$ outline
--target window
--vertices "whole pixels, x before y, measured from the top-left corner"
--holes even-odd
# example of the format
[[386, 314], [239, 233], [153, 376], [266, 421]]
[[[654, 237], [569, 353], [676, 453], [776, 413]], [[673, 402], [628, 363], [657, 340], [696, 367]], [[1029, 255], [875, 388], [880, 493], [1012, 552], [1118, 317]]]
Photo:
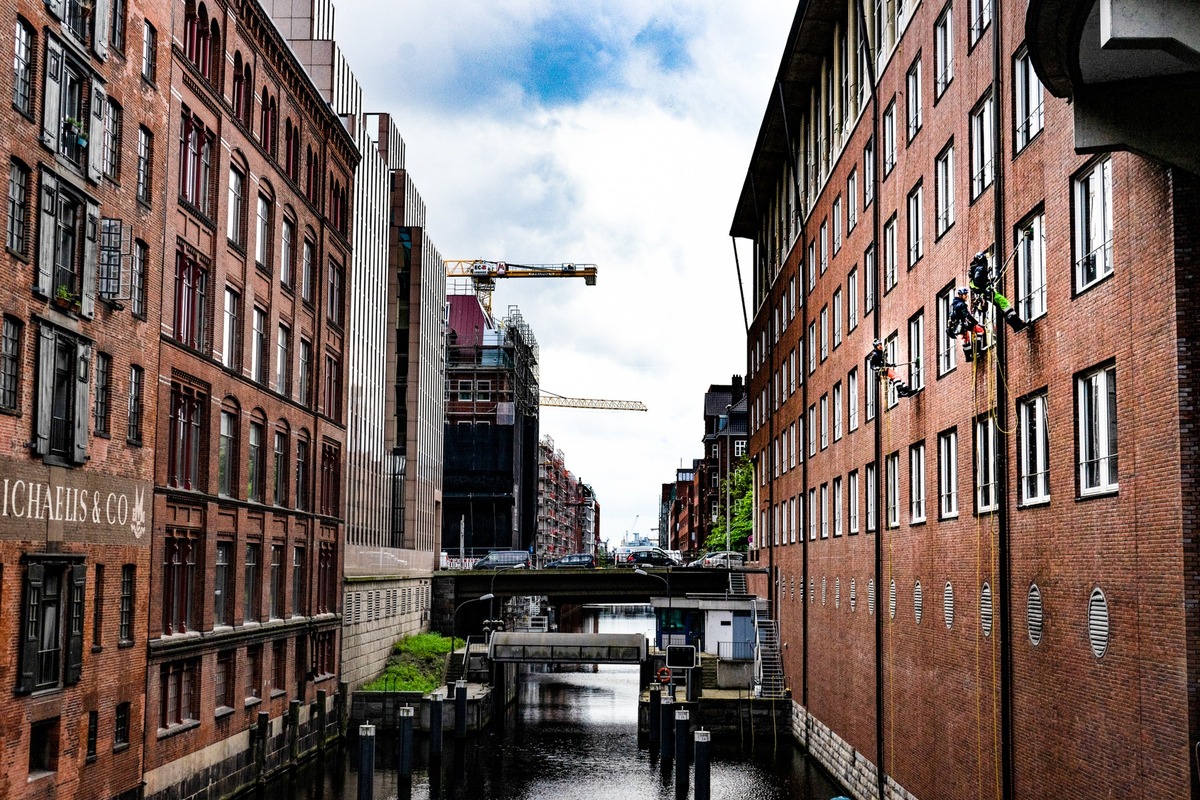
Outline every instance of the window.
[[876, 523], [877, 481], [875, 464], [867, 464], [865, 468], [866, 523], [866, 530], [873, 533], [876, 529]]
[[207, 316], [207, 270], [191, 254], [179, 251], [176, 255], [174, 302], [173, 335], [177, 341], [195, 350], [205, 351], [207, 334], [206, 328]]
[[107, 437], [109, 433], [109, 428], [111, 405], [111, 356], [105, 353], [97, 353], [95, 365], [96, 384], [93, 411], [93, 430], [96, 435]]
[[954, 297], [955, 285], [951, 284], [938, 293], [936, 300], [937, 306], [938, 377], [944, 375], [956, 368], [956, 347], [957, 339], [948, 334], [951, 304]]
[[843, 433], [842, 389], [842, 383], [840, 381], [834, 385], [832, 392], [833, 434], [834, 441], [841, 440]]
[[0, 409], [17, 412], [20, 394], [19, 385], [23, 326], [17, 319], [5, 316], [3, 320], [2, 336], [0, 334]]
[[1047, 310], [1047, 296], [1045, 258], [1045, 235], [1044, 214], [1038, 213], [1017, 226], [1015, 237], [1017, 284], [1017, 307], [1020, 318], [1028, 322], [1045, 315]]
[[899, 453], [894, 453], [887, 456], [885, 460], [885, 487], [886, 493], [885, 498], [886, 524], [888, 528], [898, 527], [899, 523]]
[[309, 494], [309, 443], [306, 436], [302, 435], [298, 438], [296, 446], [295, 483], [296, 500], [295, 505], [298, 510], [306, 511], [310, 509]]
[[858, 269], [854, 266], [847, 275], [846, 295], [847, 330], [852, 331], [857, 328], [858, 322], [857, 297], [858, 293]]
[[340, 359], [331, 353], [327, 353], [325, 362], [324, 385], [324, 411], [326, 415], [334, 419], [341, 419], [341, 378]]
[[340, 450], [336, 444], [326, 441], [322, 446], [321, 461], [321, 502], [320, 513], [329, 516], [334, 516], [340, 511], [340, 490], [341, 486], [340, 473]]
[[330, 542], [322, 542], [319, 546], [318, 560], [317, 595], [316, 613], [328, 613], [336, 610], [335, 598], [337, 593], [338, 577], [336, 569], [337, 563], [335, 545]]
[[328, 268], [327, 318], [332, 324], [341, 326], [343, 318], [343, 269], [337, 262], [330, 260]]
[[264, 449], [265, 427], [262, 422], [252, 421], [250, 425], [248, 457], [246, 499], [256, 502], [262, 502], [265, 477], [264, 468]]
[[832, 304], [833, 344], [834, 350], [841, 344], [843, 335], [842, 328], [842, 313], [843, 303], [842, 290], [840, 287], [833, 293]]
[[304, 301], [311, 303], [312, 299], [314, 269], [314, 257], [315, 247], [311, 240], [306, 237], [303, 242], [301, 268], [301, 296]]
[[864, 282], [864, 316], [874, 308], [876, 279], [875, 273], [876, 265], [876, 252], [875, 245], [871, 244], [864, 252], [864, 264], [863, 268]]
[[897, 279], [897, 218], [894, 213], [884, 225], [883, 234], [883, 264], [885, 293], [895, 287]]
[[82, 670], [84, 604], [86, 572], [82, 562], [31, 558], [26, 566], [24, 592], [24, 611], [16, 692], [24, 694], [37, 690], [78, 683]]
[[205, 422], [204, 411], [207, 401], [203, 395], [192, 387], [173, 382], [171, 386], [168, 452], [168, 486], [192, 490], [200, 490], [199, 479], [201, 443], [205, 440]]
[[926, 521], [925, 482], [925, 444], [921, 442], [911, 446], [910, 451], [910, 523], [920, 523]]
[[924, 255], [923, 237], [923, 185], [919, 181], [909, 194], [907, 199], [908, 219], [908, 266], [910, 270]]
[[808, 291], [810, 294], [815, 290], [817, 274], [817, 261], [815, 240], [809, 243], [807, 255], [807, 275]]
[[858, 407], [858, 377], [857, 366], [848, 372], [846, 389], [848, 410], [847, 408], [847, 414], [848, 430], [851, 432], [857, 430], [859, 424]]
[[273, 214], [273, 204], [271, 199], [259, 193], [257, 203], [255, 252], [256, 264], [262, 269], [269, 271], [271, 264], [271, 245]]
[[276, 430], [274, 438], [273, 466], [272, 473], [273, 504], [284, 507], [287, 503], [287, 489], [288, 479], [287, 458], [289, 449], [288, 434], [286, 430]]
[[272, 156], [276, 156], [276, 128], [277, 106], [275, 98], [270, 95], [265, 85], [261, 91], [260, 112], [260, 122], [259, 139], [264, 149]]
[[284, 596], [284, 568], [283, 561], [284, 547], [280, 545], [271, 545], [270, 580], [269, 587], [269, 611], [271, 619], [279, 619], [283, 618]]
[[247, 543], [243, 567], [244, 573], [243, 617], [246, 622], [258, 621], [261, 617], [261, 594], [258, 569], [261, 558], [261, 544], [255, 543]]
[[1042, 392], [1018, 402], [1019, 446], [1019, 471], [1020, 501], [1023, 505], [1049, 501], [1048, 459], [1047, 395]]
[[41, 234], [35, 278], [34, 291], [43, 296], [53, 297], [55, 304], [88, 318], [93, 316], [97, 281], [99, 206], [75, 194], [65, 182], [61, 182], [51, 173], [43, 171], [40, 216]]
[[994, 176], [994, 155], [995, 151], [993, 137], [993, 99], [990, 92], [975, 106], [970, 115], [971, 155], [971, 193], [972, 201], [976, 198], [992, 183]]
[[875, 168], [875, 157], [873, 140], [869, 138], [864, 148], [863, 167], [863, 209], [869, 206], [873, 199]]
[[992, 13], [991, 0], [969, 0], [969, 44], [972, 48], [978, 41], [991, 22]]
[[924, 342], [924, 319], [923, 310], [910, 319], [908, 325], [908, 338], [909, 386], [915, 391], [925, 387], [925, 375], [923, 358]]
[[123, 54], [125, 50], [126, 30], [126, 0], [112, 0], [109, 15], [109, 45], [116, 51]]
[[220, 429], [218, 447], [218, 495], [229, 497], [234, 496], [236, 481], [236, 468], [238, 452], [238, 418], [236, 412], [222, 409], [220, 419]]
[[182, 633], [197, 629], [195, 613], [198, 607], [197, 560], [201, 545], [199, 531], [168, 528], [164, 542], [162, 620], [162, 635]]
[[93, 648], [100, 648], [103, 643], [104, 601], [106, 597], [104, 584], [105, 570], [105, 565], [97, 563], [95, 567], [95, 575], [93, 591]]
[[945, 519], [958, 516], [957, 492], [958, 483], [957, 478], [957, 434], [955, 430], [950, 430], [938, 434], [938, 464], [939, 518]]
[[808, 513], [809, 529], [809, 540], [816, 540], [819, 520], [819, 514], [818, 510], [816, 488], [809, 489], [808, 500]]
[[285, 119], [284, 133], [285, 145], [285, 161], [284, 166], [286, 175], [294, 182], [298, 182], [299, 176], [299, 169], [300, 135], [299, 130], [290, 117]]
[[234, 701], [233, 694], [235, 675], [235, 651], [224, 651], [217, 654], [216, 671], [214, 685], [215, 704], [218, 712], [232, 710]]
[[954, 187], [954, 150], [952, 141], [938, 155], [935, 160], [935, 211], [937, 236], [941, 236], [954, 224], [955, 218]]
[[1108, 366], [1088, 372], [1076, 377], [1076, 412], [1079, 453], [1079, 485], [1081, 495], [1115, 492], [1118, 487], [1118, 458], [1116, 382], [1115, 366]]
[[234, 57], [234, 66], [232, 104], [235, 118], [245, 126], [249, 127], [253, 98], [251, 89], [252, 79], [249, 64], [244, 63], [241, 51], [236, 51]]
[[239, 294], [232, 288], [226, 287], [224, 295], [222, 364], [227, 368], [236, 370], [240, 368], [241, 357], [240, 338], [240, 311], [241, 299]]
[[822, 221], [819, 230], [820, 254], [820, 274], [824, 275], [828, 268], [830, 251], [829, 244], [829, 224], [828, 219]]
[[142, 77], [152, 84], [156, 81], [157, 35], [155, 28], [146, 19], [144, 23], [141, 73]]
[[133, 643], [133, 632], [134, 610], [133, 606], [135, 574], [136, 565], [126, 563], [122, 568], [119, 607], [119, 644], [128, 645]]
[[829, 351], [830, 330], [829, 321], [829, 308], [826, 306], [821, 309], [820, 315], [821, 333], [820, 343], [821, 361], [823, 362], [827, 359]]
[[940, 98], [952, 80], [954, 63], [953, 36], [952, 7], [949, 3], [935, 22], [934, 40], [935, 98]]
[[[897, 362], [898, 342], [898, 333], [893, 333], [885, 339], [885, 350], [888, 364], [894, 364]], [[886, 386], [887, 392], [887, 396], [886, 400], [888, 409], [894, 407], [898, 402], [898, 396], [894, 382], [888, 381]]]
[[240, 249], [244, 247], [244, 213], [243, 202], [245, 187], [245, 173], [236, 166], [231, 166], [229, 173], [229, 184], [227, 226], [227, 234], [228, 240]]
[[996, 446], [996, 429], [992, 416], [988, 414], [976, 420], [974, 425], [975, 433], [975, 473], [976, 513], [992, 512], [998, 508]]
[[816, 321], [810, 323], [808, 331], [808, 373], [811, 374], [815, 371], [816, 366], [817, 340]]
[[280, 323], [277, 332], [275, 388], [277, 392], [286, 396], [290, 393], [290, 384], [291, 332], [288, 326]]
[[301, 338], [300, 342], [299, 357], [298, 392], [297, 400], [306, 407], [310, 406], [312, 401], [312, 344], [309, 340]]
[[885, 179], [896, 165], [896, 116], [895, 101], [893, 100], [884, 111], [882, 119], [882, 134], [883, 174]]
[[130, 277], [130, 291], [131, 313], [139, 318], [146, 319], [146, 266], [149, 260], [147, 243], [135, 239], [133, 250]]
[[866, 369], [865, 372], [865, 417], [868, 422], [875, 418], [879, 381], [878, 375], [874, 369]]
[[146, 205], [151, 205], [153, 150], [153, 134], [144, 126], [139, 126], [137, 169], [137, 196], [139, 201]]
[[1073, 231], [1075, 252], [1075, 292], [1082, 292], [1113, 272], [1112, 246], [1113, 232], [1111, 159], [1106, 157], [1096, 162], [1081, 175], [1074, 179]]
[[267, 352], [268, 345], [267, 332], [267, 310], [256, 306], [253, 311], [253, 328], [251, 348], [251, 379], [265, 385], [267, 382], [268, 361]]
[[744, 456], [746, 452], [746, 441], [743, 439], [737, 439], [734, 443], [734, 458], [740, 458]]
[[922, 102], [921, 98], [922, 76], [921, 60], [919, 56], [913, 63], [906, 76], [907, 139], [910, 143], [922, 127]]
[[20, 112], [32, 118], [33, 112], [33, 58], [35, 35], [33, 30], [23, 19], [17, 19], [15, 25], [14, 50], [13, 105]]
[[117, 704], [115, 712], [113, 746], [115, 751], [126, 747], [130, 744], [130, 719], [131, 705], [128, 701]]
[[247, 705], [261, 698], [262, 674], [262, 645], [248, 647], [246, 663], [247, 669], [245, 695]]
[[232, 625], [233, 598], [232, 589], [232, 559], [234, 543], [227, 541], [217, 542], [215, 558], [213, 611], [214, 625]]
[[271, 695], [274, 696], [285, 692], [287, 659], [286, 652], [286, 640], [281, 639], [272, 642], [272, 678]]
[[825, 450], [829, 444], [829, 411], [828, 407], [829, 395], [822, 395], [820, 399], [820, 444], [821, 450]]
[[212, 156], [213, 145], [217, 138], [216, 134], [205, 127], [203, 122], [185, 111], [181, 123], [179, 147], [180, 158], [179, 177], [179, 192], [181, 200], [188, 204], [205, 216], [211, 216], [210, 195]]
[[843, 241], [843, 234], [842, 199], [839, 195], [834, 201], [832, 208], [833, 254], [835, 254], [840, 251]]
[[294, 282], [296, 225], [295, 221], [285, 216], [282, 226], [280, 256], [280, 281], [282, 286], [290, 288]]
[[67, 333], [42, 323], [39, 329], [38, 375], [34, 449], [36, 453], [63, 462], [81, 464], [87, 459], [88, 424], [91, 414], [87, 366], [93, 357], [91, 345], [79, 341]]
[[194, 723], [199, 717], [198, 707], [200, 695], [199, 672], [199, 659], [190, 659], [163, 664], [160, 669], [160, 710], [159, 729], [166, 730], [187, 723]]
[[101, 160], [103, 174], [114, 181], [119, 179], [122, 123], [123, 115], [121, 107], [112, 98], [108, 98], [104, 108], [102, 149]]
[[[830, 530], [829, 484], [823, 483], [820, 487], [820, 538], [825, 539], [829, 538]], [[810, 507], [810, 513], [815, 512]]]
[[304, 600], [306, 593], [306, 552], [304, 547], [293, 547], [292, 579], [291, 596], [291, 612], [293, 616], [299, 616], [303, 614], [304, 608]]
[[1015, 150], [1019, 152], [1043, 129], [1044, 121], [1043, 88], [1033, 67], [1030, 56], [1026, 48], [1022, 47], [1014, 58], [1014, 71], [1013, 75], [1015, 99]]
[[10, 165], [10, 176], [8, 196], [8, 207], [6, 243], [9, 250], [20, 256], [26, 256], [27, 246], [28, 199], [29, 169], [14, 160]]

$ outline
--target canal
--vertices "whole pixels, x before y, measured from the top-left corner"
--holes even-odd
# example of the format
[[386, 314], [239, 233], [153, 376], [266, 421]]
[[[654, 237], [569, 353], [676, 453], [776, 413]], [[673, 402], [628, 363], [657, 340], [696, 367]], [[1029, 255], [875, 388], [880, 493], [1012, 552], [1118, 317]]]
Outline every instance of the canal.
[[[612, 664], [575, 672], [528, 672], [520, 675], [519, 700], [499, 726], [464, 741], [455, 741], [449, 730], [440, 763], [430, 763], [426, 737], [417, 737], [411, 788], [398, 780], [395, 739], [378, 736], [374, 800], [639, 800], [646, 798], [676, 799], [675, 779], [648, 749], [639, 749], [637, 734], [638, 667]], [[842, 793], [825, 772], [798, 750], [789, 739], [749, 741], [723, 740], [714, 735], [712, 744], [711, 793], [713, 800], [748, 797], [757, 800], [828, 800]], [[274, 800], [357, 800], [357, 747], [353, 742], [323, 761], [309, 761], [288, 778], [264, 787], [257, 796]], [[645, 607], [585, 609], [584, 630], [652, 633], [653, 621]]]

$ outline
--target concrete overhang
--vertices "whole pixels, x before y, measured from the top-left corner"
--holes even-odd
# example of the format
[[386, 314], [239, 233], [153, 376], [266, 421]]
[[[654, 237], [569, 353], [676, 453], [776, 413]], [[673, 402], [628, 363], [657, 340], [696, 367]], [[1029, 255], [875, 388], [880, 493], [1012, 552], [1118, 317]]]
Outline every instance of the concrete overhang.
[[753, 239], [757, 235], [760, 219], [760, 199], [764, 207], [788, 159], [788, 132], [795, 136], [800, 120], [808, 108], [811, 88], [820, 84], [822, 60], [831, 55], [835, 26], [845, 18], [845, 0], [801, 0], [790, 31], [776, 78], [778, 83], [772, 85], [766, 109], [741, 192], [735, 210], [730, 232], [732, 237]]
[[1200, 121], [1200, 18], [1195, 0], [1030, 0], [1026, 16], [1026, 42], [1035, 68], [1048, 92], [1073, 102], [1076, 152], [1085, 153], [1130, 150], [1200, 175], [1200, 149], [1195, 144], [1197, 125]]

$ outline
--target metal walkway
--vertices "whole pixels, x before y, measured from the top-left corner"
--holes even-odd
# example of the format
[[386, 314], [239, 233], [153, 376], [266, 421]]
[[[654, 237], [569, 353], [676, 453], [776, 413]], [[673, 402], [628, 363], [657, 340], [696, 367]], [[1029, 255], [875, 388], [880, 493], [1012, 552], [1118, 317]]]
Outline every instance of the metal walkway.
[[512, 632], [497, 632], [492, 635], [489, 647], [489, 659], [498, 662], [596, 664], [605, 663], [640, 663], [647, 658], [647, 638], [640, 634], [611, 634]]

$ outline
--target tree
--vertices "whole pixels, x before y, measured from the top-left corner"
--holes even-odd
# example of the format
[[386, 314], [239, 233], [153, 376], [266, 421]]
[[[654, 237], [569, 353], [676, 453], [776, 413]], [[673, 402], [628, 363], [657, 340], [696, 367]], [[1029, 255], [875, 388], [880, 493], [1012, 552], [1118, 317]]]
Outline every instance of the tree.
[[710, 535], [704, 544], [708, 551], [722, 551], [726, 549], [726, 513], [725, 504], [727, 497], [730, 504], [729, 514], [730, 522], [729, 549], [743, 553], [747, 550], [752, 528], [753, 508], [753, 471], [749, 458], [743, 457], [735, 464], [733, 473], [721, 483], [718, 489], [719, 510], [718, 517]]

